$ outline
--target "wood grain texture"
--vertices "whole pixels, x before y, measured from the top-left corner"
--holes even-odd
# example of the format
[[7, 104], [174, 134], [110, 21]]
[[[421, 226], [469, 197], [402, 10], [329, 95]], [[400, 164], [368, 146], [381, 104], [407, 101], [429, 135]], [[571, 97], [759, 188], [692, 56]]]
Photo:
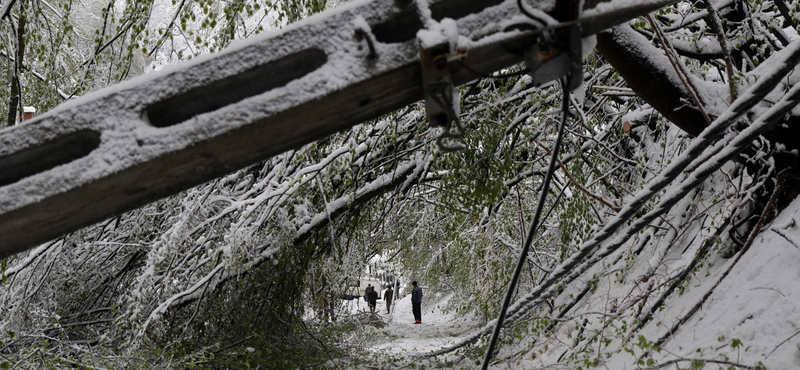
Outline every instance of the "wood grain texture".
[[[377, 59], [368, 58], [363, 38], [356, 38], [357, 17], [390, 30], [391, 23], [424, 24], [408, 18], [413, 1], [377, 0], [370, 3], [314, 16], [280, 33], [157, 73], [149, 74], [62, 105], [26, 124], [0, 131], [0, 167], [15, 171], [0, 188], [0, 259], [91, 224], [173, 194], [343, 130], [424, 98], [416, 38], [379, 44]], [[463, 66], [486, 74], [522, 62], [524, 50], [535, 38], [529, 33], [513, 32], [475, 41], [462, 64], [450, 63], [454, 83], [462, 84], [480, 77]], [[455, 17], [466, 31], [501, 22], [516, 13], [516, 0], [469, 0], [469, 9], [481, 14], [468, 14], [452, 0], [434, 2], [434, 18]], [[264, 78], [259, 68], [274, 66], [280, 74], [290, 63], [281, 62], [314, 49], [308, 67], [284, 80]], [[614, 14], [592, 15], [592, 21], [604, 28], [626, 20]], [[236, 77], [250, 73], [271, 85], [255, 90]], [[64, 151], [73, 157], [54, 159], [48, 144], [81, 145]], [[99, 133], [100, 143], [65, 139], [88, 132]], [[37, 161], [41, 154], [53, 164], [26, 170], [16, 169]], [[171, 115], [169, 104], [188, 104], [185, 110]], [[211, 94], [234, 96], [218, 106]], [[585, 35], [599, 31], [598, 26], [583, 27]], [[148, 114], [161, 117], [159, 122], [149, 122]], [[648, 1], [653, 6], [669, 1]], [[553, 8], [554, 0], [546, 8]]]

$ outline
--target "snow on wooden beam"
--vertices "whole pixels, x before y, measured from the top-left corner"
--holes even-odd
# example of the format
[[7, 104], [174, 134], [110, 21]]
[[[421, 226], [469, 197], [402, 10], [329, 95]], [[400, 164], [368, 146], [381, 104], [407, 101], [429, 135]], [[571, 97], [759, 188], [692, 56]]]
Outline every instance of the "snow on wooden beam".
[[[517, 9], [517, 0], [432, 0], [429, 13], [418, 11], [416, 0], [377, 0], [358, 2], [308, 18], [277, 32], [250, 38], [216, 54], [203, 57], [125, 82], [65, 103], [51, 111], [21, 125], [0, 131], [0, 259], [64, 234], [178, 192], [342, 130], [424, 98], [416, 35], [423, 26], [434, 27], [444, 18], [456, 18], [461, 41], [470, 50], [467, 59], [449, 65], [456, 85], [478, 78], [471, 70], [487, 74], [522, 61], [523, 50], [534, 38], [528, 33], [502, 31], [515, 22], [525, 21]], [[584, 36], [673, 2], [666, 0], [645, 0], [627, 6], [628, 0], [605, 1], [585, 12]], [[555, 0], [545, 2], [539, 12], [554, 9]], [[418, 14], [430, 14], [431, 19], [424, 19]]]

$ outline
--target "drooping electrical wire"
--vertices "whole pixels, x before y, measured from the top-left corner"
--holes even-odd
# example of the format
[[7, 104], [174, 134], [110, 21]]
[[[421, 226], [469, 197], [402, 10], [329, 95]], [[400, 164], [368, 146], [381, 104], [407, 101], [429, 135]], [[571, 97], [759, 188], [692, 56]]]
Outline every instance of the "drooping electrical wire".
[[526, 259], [539, 225], [539, 220], [542, 213], [552, 177], [556, 166], [559, 150], [563, 137], [569, 113], [569, 89], [568, 87], [569, 75], [560, 78], [563, 93], [562, 108], [562, 116], [556, 140], [553, 148], [550, 162], [546, 174], [544, 178], [540, 196], [533, 219], [529, 228], [523, 248], [520, 255], [501, 308], [491, 339], [487, 348], [482, 367], [483, 370], [487, 369], [492, 358], [495, 347], [499, 338], [499, 334], [501, 329], [515, 290]]
[[518, 0], [517, 3], [518, 7], [522, 14], [535, 21], [540, 23], [542, 27], [546, 27], [548, 24], [545, 20], [533, 14], [533, 13], [526, 9], [524, 5], [522, 0]]

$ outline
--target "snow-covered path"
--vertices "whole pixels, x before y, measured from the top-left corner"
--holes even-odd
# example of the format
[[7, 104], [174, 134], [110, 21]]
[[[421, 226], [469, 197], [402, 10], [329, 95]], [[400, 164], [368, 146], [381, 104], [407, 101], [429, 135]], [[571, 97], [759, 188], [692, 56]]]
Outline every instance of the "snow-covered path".
[[395, 303], [391, 314], [386, 314], [384, 304], [381, 315], [388, 324], [384, 329], [390, 337], [396, 338], [389, 342], [377, 345], [371, 349], [375, 351], [392, 354], [412, 354], [436, 350], [455, 342], [472, 329], [479, 323], [469, 318], [455, 318], [455, 314], [451, 312], [445, 313], [443, 308], [452, 295], [440, 296], [427, 291], [423, 301], [422, 324], [414, 324], [410, 294], [403, 297]]
[[[740, 364], [739, 368], [800, 369], [800, 276], [800, 198], [763, 230], [752, 246], [737, 263], [735, 257], [724, 258], [720, 252], [707, 259], [680, 291], [667, 297], [661, 309], [654, 311], [652, 323], [634, 332], [613, 325], [625, 325], [624, 320], [634, 321], [628, 316], [617, 318], [615, 323], [598, 328], [603, 322], [593, 318], [594, 312], [603, 312], [604, 302], [621, 300], [630, 293], [630, 288], [612, 279], [599, 280], [597, 291], [603, 295], [581, 301], [573, 310], [575, 317], [594, 319], [581, 321], [588, 329], [605, 335], [609, 342], [598, 342], [599, 351], [585, 351], [587, 357], [602, 353], [601, 369], [643, 369], [639, 361], [646, 353], [656, 367], [672, 363], [673, 367], [687, 368], [693, 364], [720, 362], [708, 368], [717, 368], [722, 365]], [[365, 352], [401, 368], [411, 364], [434, 368], [477, 368], [477, 364], [463, 356], [422, 360], [418, 355], [438, 350], [460, 341], [480, 328], [483, 323], [473, 316], [461, 316], [444, 310], [453, 297], [451, 293], [440, 293], [424, 288], [422, 325], [414, 324], [409, 294], [396, 301], [391, 314], [385, 312], [385, 302], [379, 301], [381, 325], [365, 325], [363, 345]], [[509, 361], [492, 368], [571, 368], [575, 363], [562, 360], [576, 344], [560, 339], [575, 333], [574, 327], [567, 325], [553, 332], [545, 345], [536, 349], [535, 356], [518, 356], [514, 353], [524, 348], [501, 347]], [[675, 248], [675, 255], [665, 259], [671, 263], [665, 271], [673, 271], [685, 267], [684, 252]], [[644, 259], [631, 269], [630, 276], [641, 276], [641, 271], [648, 269], [650, 261]], [[646, 346], [662, 337], [666, 338], [655, 352]], [[356, 311], [363, 311], [366, 306], [362, 300]], [[377, 369], [372, 364], [366, 364], [369, 369]], [[467, 356], [474, 360], [475, 352]], [[733, 265], [731, 274], [725, 273]]]
[[[352, 338], [351, 345], [360, 346], [365, 354], [370, 353], [365, 358], [365, 368], [373, 368], [370, 359], [379, 359], [401, 364], [420, 361], [419, 355], [440, 349], [461, 341], [465, 335], [471, 333], [479, 327], [482, 322], [471, 315], [463, 316], [444, 310], [453, 297], [453, 293], [444, 293], [433, 291], [423, 286], [422, 324], [415, 324], [409, 294], [404, 295], [394, 302], [391, 313], [386, 312], [385, 301], [378, 300], [375, 316], [371, 316], [363, 299], [352, 301], [351, 312], [358, 317], [363, 328]], [[370, 324], [365, 320], [366, 316], [372, 319]]]

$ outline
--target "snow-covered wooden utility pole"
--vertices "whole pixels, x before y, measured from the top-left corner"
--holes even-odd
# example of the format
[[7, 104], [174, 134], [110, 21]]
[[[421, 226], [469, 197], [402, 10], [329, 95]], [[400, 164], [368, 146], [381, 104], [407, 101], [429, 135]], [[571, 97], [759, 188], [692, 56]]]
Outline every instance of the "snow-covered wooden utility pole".
[[[0, 131], [0, 257], [7, 256], [95, 222], [135, 208], [318, 139], [431, 96], [431, 86], [437, 83], [459, 85], [520, 62], [539, 36], [567, 26], [568, 13], [576, 11], [562, 5], [575, 2], [549, 0], [535, 1], [536, 10], [525, 0], [526, 11], [548, 24], [544, 26], [521, 14], [517, 0], [366, 0], [322, 13], [272, 33], [251, 38], [224, 51], [137, 78], [66, 103], [22, 125]], [[676, 0], [608, 1], [586, 0], [578, 22], [584, 37], [672, 3]], [[435, 109], [428, 109], [434, 124], [438, 123]], [[438, 124], [449, 125], [446, 110]], [[425, 67], [434, 73], [423, 73]]]

